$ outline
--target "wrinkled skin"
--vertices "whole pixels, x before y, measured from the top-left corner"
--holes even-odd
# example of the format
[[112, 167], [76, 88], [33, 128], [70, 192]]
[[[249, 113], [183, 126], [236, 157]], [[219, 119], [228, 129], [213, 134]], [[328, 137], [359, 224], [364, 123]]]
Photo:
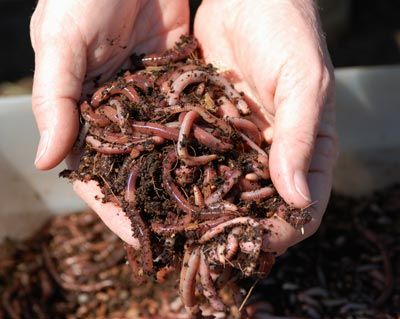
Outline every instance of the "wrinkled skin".
[[[230, 70], [236, 87], [246, 93], [252, 103], [257, 123], [264, 133], [266, 139], [272, 143], [270, 158], [271, 177], [278, 191], [286, 201], [300, 208], [310, 206], [314, 219], [304, 227], [304, 235], [276, 216], [270, 220], [272, 229], [269, 246], [271, 251], [283, 253], [287, 248], [315, 232], [319, 225], [328, 200], [332, 182], [332, 170], [337, 154], [333, 92], [332, 69], [311, 0], [274, 0], [268, 1], [204, 0], [196, 16], [194, 32], [200, 43], [206, 60], [225, 70]], [[93, 79], [101, 74], [101, 82], [105, 81], [125, 63], [132, 52], [159, 52], [173, 45], [180, 35], [188, 32], [188, 6], [186, 1], [80, 1], [40, 0], [31, 22], [31, 37], [36, 56], [36, 66], [33, 93], [33, 108], [41, 135], [41, 139], [35, 164], [40, 169], [50, 169], [63, 160], [70, 150], [78, 132], [78, 115], [76, 104], [83, 91], [87, 92]], [[138, 248], [138, 239], [133, 238], [129, 221], [119, 208], [110, 203], [104, 204], [94, 198], [102, 195], [95, 182], [86, 183], [74, 182], [74, 189], [99, 215], [107, 225], [125, 241]]]
[[[271, 239], [271, 250], [282, 253], [290, 246], [313, 234], [318, 228], [329, 198], [332, 182], [332, 171], [337, 155], [337, 141], [335, 123], [333, 70], [312, 1], [308, 0], [234, 1], [207, 0], [203, 2], [196, 16], [195, 25], [195, 35], [201, 44], [206, 61], [215, 63], [220, 68], [233, 71], [233, 80], [237, 88], [243, 90], [256, 106], [254, 107], [265, 120], [259, 125], [268, 141], [272, 141], [270, 156], [270, 168], [272, 180], [279, 193], [287, 202], [299, 208], [310, 206], [314, 219], [304, 227], [304, 234], [295, 230], [278, 218], [272, 219], [273, 229]], [[219, 12], [229, 13], [224, 20], [220, 18]]]

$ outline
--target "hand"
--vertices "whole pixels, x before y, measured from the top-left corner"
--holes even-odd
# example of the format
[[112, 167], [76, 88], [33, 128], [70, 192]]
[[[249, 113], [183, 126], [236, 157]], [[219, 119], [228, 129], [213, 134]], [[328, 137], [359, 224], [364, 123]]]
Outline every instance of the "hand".
[[99, 82], [105, 81], [127, 62], [131, 53], [157, 52], [171, 46], [179, 39], [180, 35], [188, 32], [189, 14], [188, 4], [186, 0], [171, 1], [165, 0], [146, 1], [100, 0], [40, 0], [31, 20], [31, 39], [35, 54], [35, 69], [32, 99], [33, 109], [41, 137], [35, 162], [37, 169], [50, 169], [62, 161], [70, 151], [78, 133], [79, 121], [77, 102], [84, 91], [100, 76]]
[[[88, 90], [95, 78], [102, 82], [113, 75], [124, 64], [128, 67], [129, 56], [133, 53], [161, 52], [175, 43], [181, 35], [188, 33], [189, 15], [188, 1], [184, 0], [173, 1], [165, 0], [146, 1], [72, 0], [40, 0], [31, 20], [31, 39], [35, 54], [35, 70], [32, 100], [33, 109], [41, 137], [35, 162], [37, 169], [50, 169], [62, 161], [70, 151], [77, 137], [79, 126], [79, 115], [77, 109], [77, 103], [82, 93]], [[100, 216], [107, 226], [128, 243], [138, 249], [138, 241], [133, 236], [130, 222], [123, 211], [111, 203], [103, 204], [96, 198], [103, 196], [96, 182], [92, 181], [88, 183], [74, 182], [74, 189], [83, 200]]]
[[275, 0], [265, 1], [251, 0], [247, 1], [231, 0], [204, 0], [196, 15], [194, 32], [201, 45], [205, 59], [220, 68], [229, 70], [237, 88], [245, 93], [253, 103], [254, 119], [263, 131], [266, 139], [272, 143], [270, 154], [270, 171], [272, 180], [279, 193], [286, 202], [300, 208], [309, 207], [313, 217], [312, 221], [304, 226], [304, 235], [278, 217], [270, 219], [271, 236], [269, 249], [281, 254], [290, 246], [313, 234], [319, 226], [329, 198], [332, 181], [332, 170], [337, 154], [337, 141], [335, 127], [335, 118], [333, 88], [333, 72], [314, 6], [312, 0]]

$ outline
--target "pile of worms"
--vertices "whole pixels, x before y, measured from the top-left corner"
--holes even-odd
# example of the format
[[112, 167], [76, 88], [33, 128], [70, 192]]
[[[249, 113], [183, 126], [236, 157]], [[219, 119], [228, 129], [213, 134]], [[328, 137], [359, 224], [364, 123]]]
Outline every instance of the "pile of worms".
[[132, 274], [130, 266], [126, 262], [126, 252], [123, 242], [105, 226], [95, 213], [88, 211], [63, 216], [53, 217], [40, 230], [24, 241], [10, 240], [0, 243], [0, 319], [81, 319], [98, 318], [121, 319], [163, 319], [188, 318], [178, 292], [172, 293], [177, 275], [172, 277], [161, 286], [151, 281], [139, 286], [131, 278]]
[[[140, 240], [140, 251], [128, 246], [127, 253], [135, 282], [141, 284], [154, 279], [160, 284], [179, 271], [177, 287], [184, 307], [189, 317], [232, 318], [231, 312], [222, 296], [222, 291], [227, 287], [240, 310], [244, 296], [235, 284], [242, 277], [266, 277], [274, 262], [274, 254], [268, 251], [269, 230], [266, 221], [276, 214], [298, 229], [311, 220], [309, 212], [289, 207], [277, 193], [270, 178], [268, 153], [269, 147], [256, 124], [250, 119], [252, 111], [245, 98], [217, 69], [201, 60], [197, 40], [185, 35], [174, 47], [161, 54], [136, 55], [132, 57], [133, 69], [122, 71], [112, 80], [97, 88], [91, 96], [80, 103], [81, 129], [76, 145], [82, 149], [79, 165], [75, 170], [63, 173], [72, 180], [97, 181], [105, 196], [103, 201], [112, 202], [123, 208], [130, 219], [134, 236]], [[244, 311], [239, 317], [246, 318]]]

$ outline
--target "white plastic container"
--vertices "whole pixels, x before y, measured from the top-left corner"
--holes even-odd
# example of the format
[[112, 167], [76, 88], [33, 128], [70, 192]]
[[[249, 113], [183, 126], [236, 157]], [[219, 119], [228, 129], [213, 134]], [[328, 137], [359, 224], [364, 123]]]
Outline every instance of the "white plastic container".
[[[358, 196], [400, 181], [400, 66], [391, 66], [387, 67], [355, 68], [336, 70], [337, 88], [337, 118], [341, 147], [341, 153], [336, 170], [334, 183], [335, 191], [344, 194]], [[31, 109], [29, 96], [0, 98], [0, 241], [6, 236], [14, 238], [22, 238], [28, 236], [39, 227], [49, 215], [77, 211], [86, 207], [72, 191], [71, 185], [64, 179], [59, 179], [58, 174], [64, 167], [60, 166], [49, 172], [41, 172], [36, 170], [33, 165], [36, 148], [39, 139]]]

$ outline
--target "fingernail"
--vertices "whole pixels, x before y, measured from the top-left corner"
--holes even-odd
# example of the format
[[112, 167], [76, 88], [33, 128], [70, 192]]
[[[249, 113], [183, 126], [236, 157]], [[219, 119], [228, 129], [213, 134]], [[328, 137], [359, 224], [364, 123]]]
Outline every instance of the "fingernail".
[[306, 201], [311, 202], [311, 200], [305, 174], [304, 172], [300, 170], [296, 170], [294, 174], [294, 183], [296, 191], [303, 197]]
[[48, 147], [49, 137], [49, 132], [46, 130], [41, 133], [40, 141], [39, 143], [35, 161], [35, 165], [37, 164], [46, 152]]

